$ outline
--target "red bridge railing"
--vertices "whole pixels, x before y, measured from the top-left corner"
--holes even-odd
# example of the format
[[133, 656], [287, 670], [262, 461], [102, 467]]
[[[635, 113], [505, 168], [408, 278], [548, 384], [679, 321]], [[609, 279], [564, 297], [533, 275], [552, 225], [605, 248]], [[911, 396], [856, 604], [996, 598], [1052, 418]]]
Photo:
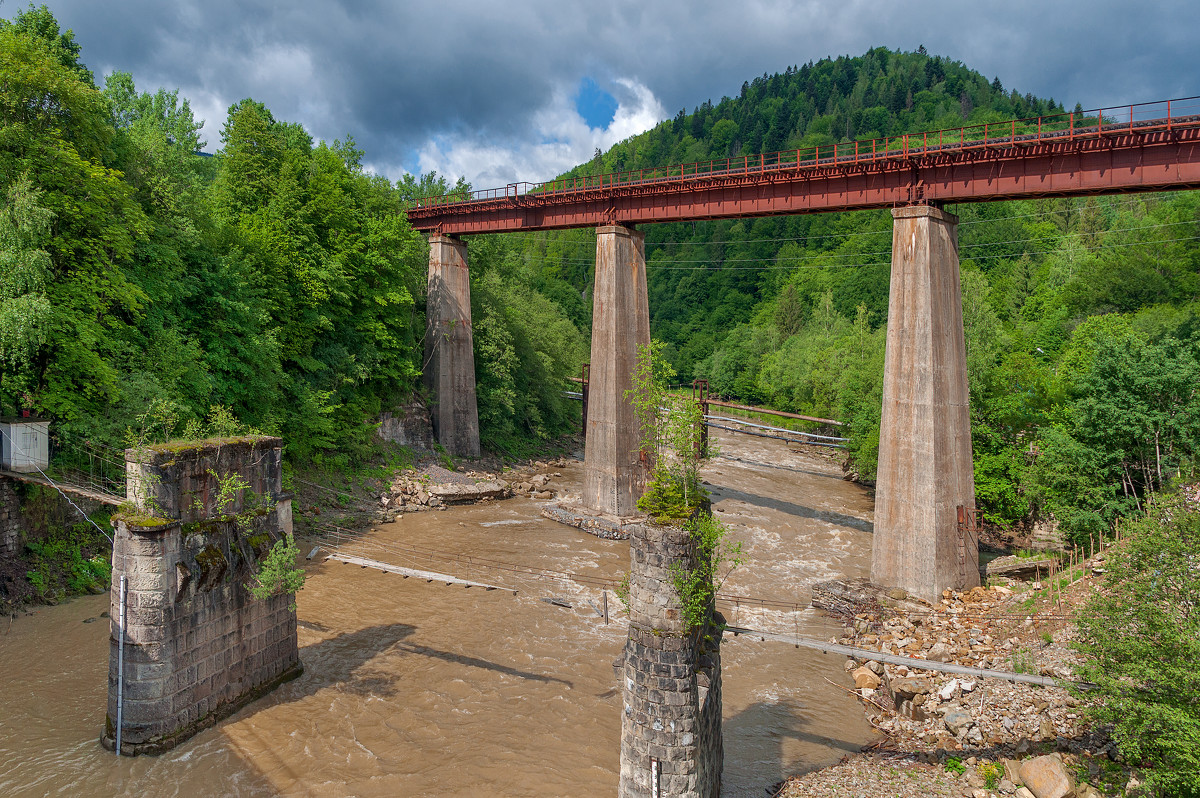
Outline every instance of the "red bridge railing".
[[1121, 135], [1200, 127], [1200, 97], [1183, 98], [971, 125], [959, 128], [906, 134], [889, 138], [875, 138], [761, 154], [596, 175], [561, 178], [540, 183], [518, 182], [504, 187], [419, 199], [409, 215], [448, 206], [525, 197], [542, 199], [595, 190], [720, 176], [811, 169], [832, 165], [866, 164], [987, 148], [1024, 147]]

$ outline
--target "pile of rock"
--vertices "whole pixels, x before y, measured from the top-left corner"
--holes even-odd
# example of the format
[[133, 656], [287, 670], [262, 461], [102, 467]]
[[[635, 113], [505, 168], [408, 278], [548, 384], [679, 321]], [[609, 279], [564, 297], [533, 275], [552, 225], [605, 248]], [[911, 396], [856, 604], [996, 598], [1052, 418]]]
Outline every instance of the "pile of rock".
[[510, 484], [485, 473], [467, 472], [467, 481], [432, 484], [427, 476], [415, 477], [406, 475], [396, 479], [380, 497], [381, 508], [395, 512], [410, 512], [428, 509], [445, 509], [446, 505], [471, 503], [506, 498], [512, 495]]
[[553, 469], [566, 466], [566, 461], [561, 458], [551, 461], [533, 461], [527, 467], [516, 469], [505, 475], [511, 484], [514, 494], [527, 496], [532, 499], [546, 501], [556, 498], [556, 492], [549, 487], [549, 483], [554, 479], [563, 477], [561, 473]]
[[[891, 796], [895, 798], [1101, 798], [1102, 793], [1087, 780], [1098, 780], [1102, 768], [1088, 757], [1054, 753], [1019, 760], [1001, 757], [971, 756], [965, 759], [930, 756], [922, 753], [905, 755], [889, 754], [862, 754], [846, 757], [837, 765], [792, 778], [777, 788], [777, 798], [842, 798], [849, 795]], [[1131, 796], [1140, 785], [1132, 778], [1125, 788]]]
[[534, 499], [547, 500], [555, 498], [555, 492], [548, 487], [551, 481], [562, 476], [554, 467], [565, 466], [566, 462], [560, 459], [552, 462], [534, 461], [524, 468], [505, 473], [505, 479], [488, 472], [456, 472], [437, 467], [426, 467], [420, 472], [409, 472], [395, 479], [379, 497], [380, 506], [386, 516], [429, 509], [444, 509], [449, 505], [483, 502], [523, 495]]
[[[994, 679], [963, 678], [932, 670], [853, 659], [846, 662], [858, 693], [865, 699], [874, 724], [895, 739], [953, 750], [986, 746], [1030, 747], [1034, 742], [1062, 742], [1068, 750], [1080, 732], [1079, 701], [1061, 687], [1043, 687]], [[880, 616], [860, 612], [853, 621], [854, 633], [842, 638], [843, 644], [917, 659], [1007, 671], [1041, 674], [1064, 679], [1071, 678], [1074, 655], [1064, 644], [1071, 636], [1060, 629], [1056, 634], [1040, 628], [1032, 619], [1014, 617], [1003, 611], [1012, 593], [1005, 588], [976, 588], [964, 594], [946, 591], [936, 612]]]

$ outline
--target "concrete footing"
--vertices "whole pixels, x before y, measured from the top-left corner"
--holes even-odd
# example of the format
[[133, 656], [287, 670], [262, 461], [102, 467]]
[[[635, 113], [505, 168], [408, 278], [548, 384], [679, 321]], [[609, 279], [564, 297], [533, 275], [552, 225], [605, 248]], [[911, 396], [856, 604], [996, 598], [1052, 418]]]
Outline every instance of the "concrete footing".
[[480, 453], [469, 280], [466, 244], [458, 238], [432, 234], [429, 238], [430, 253], [427, 300], [427, 317], [423, 382], [433, 395], [432, 421], [436, 440], [453, 456], [478, 457]]
[[627, 540], [630, 536], [629, 527], [645, 520], [643, 516], [619, 517], [592, 510], [577, 503], [569, 502], [557, 502], [542, 506], [541, 513], [544, 517], [579, 529], [600, 538], [614, 540]]
[[597, 241], [584, 478], [581, 505], [599, 513], [620, 518], [634, 516], [645, 478], [645, 467], [640, 463], [638, 448], [638, 424], [632, 403], [625, 395], [633, 386], [632, 379], [639, 345], [649, 346], [650, 336], [644, 245], [644, 234], [623, 226], [614, 225], [597, 228]]
[[901, 588], [923, 599], [935, 602], [945, 588], [969, 588], [979, 583], [977, 541], [959, 539], [957, 505], [974, 506], [973, 462], [955, 216], [928, 205], [894, 209], [893, 247], [871, 575], [872, 582]]
[[723, 764], [721, 668], [720, 649], [722, 620], [715, 612], [710, 626], [688, 631], [672, 581], [673, 564], [689, 570], [696, 566], [696, 548], [683, 529], [647, 524], [630, 525], [629, 633], [621, 669], [623, 696], [620, 776], [618, 794], [621, 798], [714, 798], [719, 795]]

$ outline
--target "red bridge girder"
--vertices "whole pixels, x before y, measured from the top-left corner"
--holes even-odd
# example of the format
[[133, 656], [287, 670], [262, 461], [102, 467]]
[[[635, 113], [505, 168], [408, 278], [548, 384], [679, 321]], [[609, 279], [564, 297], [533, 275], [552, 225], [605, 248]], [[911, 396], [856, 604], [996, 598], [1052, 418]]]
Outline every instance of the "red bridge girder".
[[746, 157], [704, 164], [548, 182], [534, 186], [520, 184], [463, 199], [433, 198], [407, 211], [413, 228], [447, 234], [488, 233], [779, 215], [894, 207], [920, 202], [966, 202], [1200, 188], [1200, 118], [1193, 103], [1190, 116], [1172, 116], [1167, 109], [1167, 116], [1135, 122], [1137, 106], [1128, 107], [1128, 124], [1113, 124], [1107, 111], [1093, 114], [1088, 127], [1062, 126], [1063, 117], [1054, 117], [1058, 130], [1042, 119], [907, 136], [890, 142], [852, 142], [815, 150]]

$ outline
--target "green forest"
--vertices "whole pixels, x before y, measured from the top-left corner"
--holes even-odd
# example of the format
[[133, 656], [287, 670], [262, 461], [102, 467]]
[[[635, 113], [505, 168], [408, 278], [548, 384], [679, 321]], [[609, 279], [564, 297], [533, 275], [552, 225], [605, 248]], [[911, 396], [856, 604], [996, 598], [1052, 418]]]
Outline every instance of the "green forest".
[[[419, 387], [424, 331], [423, 304], [428, 251], [424, 238], [410, 229], [402, 209], [406, 201], [450, 188], [435, 174], [394, 183], [364, 171], [353, 138], [316, 143], [298, 123], [276, 119], [265, 105], [248, 98], [232, 105], [218, 142], [203, 142], [188, 102], [172, 90], [140, 91], [129, 75], [117, 72], [98, 81], [85, 66], [73, 31], [63, 32], [49, 10], [30, 8], [0, 28], [0, 415], [26, 410], [52, 418], [62, 446], [85, 441], [120, 448], [131, 428], [169, 436], [210, 417], [234, 416], [249, 428], [285, 436], [289, 461], [351, 464], [365, 456], [379, 412], [407, 400]], [[519, 266], [492, 242], [479, 242], [471, 263], [481, 416], [485, 445], [503, 451], [560, 434], [571, 426], [572, 409], [561, 395], [562, 379], [584, 359], [585, 335], [562, 308], [512, 273]]]
[[[284, 435], [289, 463], [352, 466], [367, 456], [377, 415], [420, 394], [427, 245], [405, 220], [405, 205], [423, 196], [470, 188], [433, 173], [392, 182], [366, 170], [354, 138], [323, 142], [249, 97], [232, 106], [218, 142], [202, 141], [188, 101], [171, 88], [137, 87], [129, 74], [92, 75], [73, 31], [63, 31], [48, 10], [30, 6], [0, 28], [0, 415], [29, 411], [52, 418], [62, 446], [83, 442], [120, 447], [133, 427], [157, 424], [167, 436], [230, 414], [252, 429]], [[1108, 530], [1174, 481], [1194, 477], [1200, 436], [1200, 246], [1200, 205], [1194, 193], [959, 205], [959, 229], [978, 501], [989, 521], [1010, 525], [1053, 516], [1079, 541]], [[849, 435], [849, 467], [869, 482], [877, 454], [892, 222], [885, 211], [647, 226], [645, 230], [653, 333], [684, 383], [700, 377], [728, 399], [843, 420]], [[1018, 92], [944, 57], [876, 48], [860, 56], [820, 60], [745, 82], [738, 97], [707, 101], [615, 146], [569, 174], [593, 174], [1055, 113], [1062, 104]], [[484, 448], [514, 457], [577, 427], [579, 410], [561, 391], [588, 356], [594, 233], [583, 230], [469, 238], [478, 403]]]

